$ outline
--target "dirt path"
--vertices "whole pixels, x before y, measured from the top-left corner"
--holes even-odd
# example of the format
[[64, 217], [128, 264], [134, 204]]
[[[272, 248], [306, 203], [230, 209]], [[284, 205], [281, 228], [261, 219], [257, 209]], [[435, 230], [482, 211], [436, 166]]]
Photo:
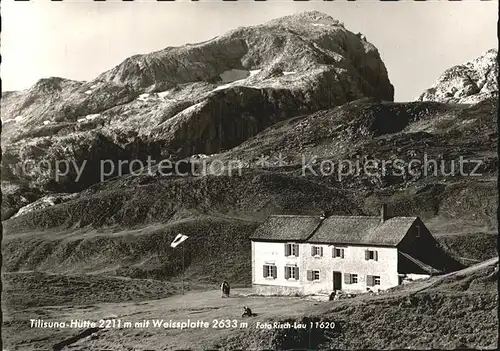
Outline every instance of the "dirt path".
[[[221, 298], [220, 291], [192, 292], [163, 299], [133, 303], [105, 303], [87, 306], [49, 306], [42, 308], [30, 308], [16, 313], [17, 324], [11, 318], [7, 319], [7, 327], [16, 325], [16, 334], [23, 337], [18, 340], [9, 340], [8, 344], [17, 346], [24, 350], [36, 348], [51, 342], [51, 348], [68, 340], [71, 349], [112, 349], [118, 345], [124, 349], [130, 348], [136, 350], [149, 349], [162, 350], [190, 348], [199, 349], [210, 346], [221, 337], [229, 335], [234, 328], [256, 328], [256, 320], [261, 322], [267, 319], [295, 317], [314, 310], [321, 306], [320, 302], [296, 298], [265, 298], [248, 296], [252, 289], [235, 289], [230, 298]], [[99, 329], [99, 321], [103, 319], [115, 320], [114, 327], [93, 330], [93, 334], [80, 338], [74, 338], [85, 330], [66, 328], [62, 330], [29, 328], [29, 320], [38, 318], [48, 321], [67, 321], [75, 320], [96, 322]], [[153, 321], [161, 322], [187, 322], [198, 324], [185, 329], [157, 327], [152, 325]], [[251, 307], [252, 311], [258, 314], [258, 318], [241, 318], [244, 305]], [[125, 322], [130, 322], [130, 327], [124, 327]], [[209, 327], [200, 327], [203, 322]], [[149, 320], [149, 325], [141, 323]], [[32, 339], [25, 335], [33, 335]]]
[[[320, 302], [310, 299], [291, 297], [261, 297], [251, 296], [251, 288], [233, 289], [230, 298], [221, 298], [219, 290], [203, 291], [191, 291], [183, 295], [176, 295], [161, 299], [141, 301], [23, 308], [11, 314], [4, 314], [4, 349], [11, 350], [58, 349], [67, 350], [112, 349], [128, 350], [168, 350], [221, 348], [220, 341], [233, 335], [236, 331], [258, 329], [259, 324], [271, 320], [299, 319], [304, 316], [319, 316], [331, 309], [356, 308], [355, 306], [372, 306], [394, 299], [398, 304], [400, 298], [414, 294], [438, 285], [451, 276], [465, 276], [498, 263], [498, 258], [494, 258], [460, 271], [399, 287], [389, 292], [375, 296], [364, 294], [352, 299], [329, 302]], [[30, 319], [42, 319], [46, 321], [69, 322], [73, 320], [96, 323], [96, 325], [73, 328], [54, 329], [48, 328], [30, 328]], [[249, 318], [241, 318], [245, 304], [250, 307], [257, 317]], [[109, 321], [100, 324], [101, 319]], [[183, 328], [179, 328], [181, 323], [185, 323]]]

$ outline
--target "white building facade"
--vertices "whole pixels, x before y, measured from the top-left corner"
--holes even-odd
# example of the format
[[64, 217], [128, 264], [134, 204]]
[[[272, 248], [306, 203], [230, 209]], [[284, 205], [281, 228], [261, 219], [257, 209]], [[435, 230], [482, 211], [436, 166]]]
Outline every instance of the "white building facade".
[[[251, 239], [252, 259], [252, 284], [255, 293], [266, 295], [293, 295], [326, 294], [339, 290], [355, 293], [383, 290], [396, 286], [410, 279], [419, 279], [453, 269], [453, 262], [447, 258], [427, 263], [422, 262], [428, 254], [428, 247], [436, 247], [432, 237], [421, 221], [416, 217], [398, 217], [386, 220], [385, 213], [382, 218], [378, 217], [342, 216], [323, 217], [291, 216], [272, 216], [259, 228]], [[402, 251], [406, 248], [414, 250], [409, 254]], [[441, 255], [441, 251], [436, 251], [434, 255]]]
[[[329, 293], [335, 290], [357, 293], [373, 290], [383, 290], [400, 284], [398, 273], [398, 252], [396, 248], [387, 247], [293, 243], [266, 242], [252, 241], [252, 266], [254, 267], [252, 277], [252, 284], [258, 294], [275, 294], [279, 295]], [[285, 250], [287, 246], [294, 246], [298, 248], [297, 255], [286, 256]]]

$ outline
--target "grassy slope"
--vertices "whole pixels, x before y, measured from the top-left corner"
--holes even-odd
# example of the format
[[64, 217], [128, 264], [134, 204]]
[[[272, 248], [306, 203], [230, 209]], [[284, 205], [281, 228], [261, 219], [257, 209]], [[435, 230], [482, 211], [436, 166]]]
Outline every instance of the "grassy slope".
[[[222, 340], [220, 344], [229, 349], [233, 348], [256, 349], [268, 348], [279, 349], [299, 348], [328, 349], [397, 349], [410, 347], [419, 349], [480, 348], [496, 349], [498, 340], [498, 296], [497, 292], [498, 258], [496, 264], [469, 271], [431, 280], [432, 284], [424, 283], [414, 283], [404, 287], [398, 287], [392, 292], [373, 297], [368, 296], [337, 302], [330, 302], [325, 305], [325, 311], [307, 313], [301, 318], [286, 318], [281, 321], [335, 321], [336, 329], [318, 328], [310, 331], [272, 330], [263, 335], [255, 330], [249, 330]], [[420, 284], [424, 287], [417, 288]]]
[[[196, 291], [157, 300], [143, 301], [136, 291], [136, 298], [131, 302], [125, 299], [111, 303], [99, 303], [107, 299], [96, 294], [93, 300], [80, 301], [83, 305], [70, 305], [46, 307], [17, 306], [15, 313], [6, 314], [4, 346], [10, 349], [50, 349], [53, 345], [76, 335], [85, 329], [30, 329], [25, 320], [38, 316], [48, 321], [59, 320], [82, 319], [94, 321], [107, 317], [119, 318], [125, 321], [137, 322], [146, 319], [161, 319], [177, 321], [198, 320], [209, 322], [215, 319], [228, 319], [248, 322], [248, 327], [199, 329], [129, 328], [104, 329], [75, 341], [70, 348], [74, 350], [103, 349], [133, 349], [138, 350], [155, 349], [208, 349], [213, 348], [225, 350], [243, 349], [250, 350], [299, 348], [340, 349], [367, 349], [433, 348], [437, 349], [458, 348], [496, 348], [498, 338], [498, 296], [497, 291], [498, 259], [459, 272], [398, 287], [381, 295], [361, 295], [351, 299], [323, 302], [300, 298], [265, 298], [248, 296], [250, 289], [234, 289], [231, 298], [221, 298], [218, 290]], [[336, 329], [316, 329], [297, 332], [293, 329], [275, 330], [256, 329], [256, 322], [284, 322], [335, 321]], [[151, 283], [143, 284], [133, 280], [128, 286], [154, 298], [157, 291]], [[243, 305], [247, 305], [259, 315], [250, 319], [241, 320]], [[57, 285], [57, 289], [64, 290], [63, 286]], [[114, 288], [118, 285], [114, 283], [110, 287]]]
[[[36, 269], [49, 272], [70, 273], [106, 272], [110, 274], [178, 280], [181, 267], [179, 253], [169, 249], [168, 244], [179, 231], [198, 239], [186, 243], [186, 273], [203, 281], [212, 283], [225, 277], [243, 283], [249, 283], [249, 244], [247, 239], [257, 224], [267, 216], [274, 213], [305, 214], [318, 214], [326, 210], [338, 214], [376, 214], [380, 203], [387, 202], [391, 215], [417, 215], [423, 218], [435, 235], [458, 257], [479, 260], [495, 254], [491, 247], [486, 247], [474, 234], [479, 233], [491, 243], [496, 229], [497, 185], [495, 179], [497, 158], [492, 151], [497, 139], [494, 115], [496, 105], [489, 101], [470, 107], [462, 105], [453, 106], [433, 103], [382, 103], [368, 99], [353, 102], [334, 109], [292, 119], [274, 126], [221, 157], [250, 157], [271, 150], [282, 152], [291, 160], [300, 152], [313, 152], [336, 159], [361, 155], [383, 159], [420, 157], [423, 153], [449, 160], [461, 155], [485, 160], [481, 177], [448, 177], [432, 176], [412, 178], [355, 176], [347, 177], [340, 182], [331, 177], [302, 176], [297, 163], [285, 168], [273, 167], [266, 169], [246, 168], [241, 176], [220, 176], [165, 178], [155, 176], [123, 177], [95, 185], [79, 194], [76, 199], [44, 209], [31, 212], [4, 222], [5, 233], [3, 242], [4, 266], [9, 271]], [[443, 238], [452, 235], [460, 235], [460, 239]], [[336, 154], [333, 149], [344, 150]], [[471, 240], [478, 243], [470, 246]]]

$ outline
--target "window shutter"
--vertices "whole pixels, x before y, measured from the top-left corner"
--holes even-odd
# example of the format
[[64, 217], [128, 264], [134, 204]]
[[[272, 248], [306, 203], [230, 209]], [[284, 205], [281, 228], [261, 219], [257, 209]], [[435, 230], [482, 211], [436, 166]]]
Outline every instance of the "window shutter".
[[311, 246], [311, 256], [314, 256], [315, 254], [315, 247], [313, 246]]
[[296, 256], [299, 256], [299, 245], [297, 244], [295, 244], [295, 248]]
[[370, 275], [367, 275], [366, 279], [367, 281], [367, 286], [374, 286], [374, 277]]
[[323, 247], [320, 247], [320, 255], [322, 258], [323, 254]]
[[293, 268], [295, 269], [295, 279], [298, 280], [299, 280], [299, 268], [297, 267]]
[[369, 251], [367, 250], [365, 250], [365, 260], [369, 260]]
[[267, 267], [265, 264], [263, 267], [263, 277], [266, 278], [267, 276]]
[[307, 273], [307, 279], [308, 281], [312, 281], [313, 279], [313, 274], [312, 270], [308, 270]]
[[344, 258], [344, 249], [341, 249], [341, 258]]
[[276, 266], [272, 266], [272, 270], [273, 278], [276, 279], [277, 277], [277, 268]]
[[334, 248], [333, 246], [332, 251], [332, 257], [335, 258], [336, 256], [335, 246]]
[[375, 261], [378, 261], [378, 251], [374, 251], [374, 257]]
[[347, 284], [351, 284], [351, 276], [352, 278], [351, 274], [347, 273], [344, 273], [344, 283]]
[[290, 254], [290, 248], [291, 248], [289, 244], [285, 244], [285, 256], [290, 256], [291, 252]]

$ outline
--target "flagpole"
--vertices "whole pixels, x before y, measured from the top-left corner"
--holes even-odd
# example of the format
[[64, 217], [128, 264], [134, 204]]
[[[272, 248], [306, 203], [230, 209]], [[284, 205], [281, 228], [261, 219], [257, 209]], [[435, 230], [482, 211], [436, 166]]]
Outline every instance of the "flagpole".
[[179, 233], [174, 239], [170, 245], [173, 248], [175, 248], [182, 244], [182, 264], [181, 281], [181, 285], [182, 293], [184, 296], [184, 285], [185, 257], [185, 251], [183, 242], [188, 239], [188, 236]]
[[182, 245], [182, 270], [181, 279], [182, 293], [184, 296], [184, 245]]

